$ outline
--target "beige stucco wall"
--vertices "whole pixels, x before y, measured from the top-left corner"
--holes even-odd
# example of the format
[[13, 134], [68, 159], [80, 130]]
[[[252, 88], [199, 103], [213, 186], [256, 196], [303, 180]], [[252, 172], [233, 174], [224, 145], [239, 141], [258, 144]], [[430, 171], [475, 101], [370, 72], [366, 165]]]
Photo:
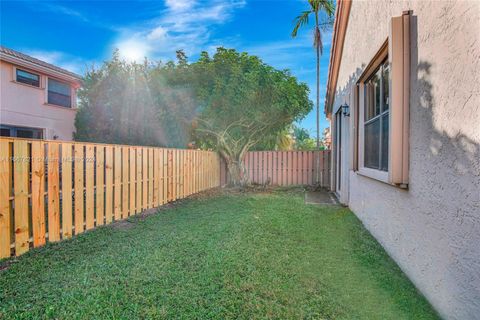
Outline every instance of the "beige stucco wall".
[[390, 17], [402, 15], [402, 10], [412, 10], [416, 19], [412, 26], [410, 121], [410, 156], [409, 189], [405, 190], [362, 176], [350, 171], [349, 176], [350, 183], [348, 205], [438, 311], [446, 319], [479, 319], [480, 313], [480, 1], [451, 2], [403, 1], [359, 1], [353, 0], [338, 81], [334, 110], [346, 99], [352, 85], [388, 36]]
[[[46, 94], [45, 89], [35, 88], [30, 86], [17, 83], [13, 81], [13, 65], [4, 61], [0, 61], [0, 124], [38, 128], [44, 129], [44, 137], [47, 139], [52, 139], [57, 135], [59, 140], [72, 140], [72, 135], [74, 131], [74, 122], [76, 110], [67, 108], [46, 105]], [[43, 84], [46, 78], [43, 77]]]

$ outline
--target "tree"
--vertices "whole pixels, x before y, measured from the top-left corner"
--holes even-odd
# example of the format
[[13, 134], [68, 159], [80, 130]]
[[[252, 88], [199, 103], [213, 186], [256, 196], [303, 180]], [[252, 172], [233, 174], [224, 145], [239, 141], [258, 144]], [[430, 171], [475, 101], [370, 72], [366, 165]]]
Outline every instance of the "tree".
[[196, 93], [200, 106], [200, 111], [196, 125], [196, 139], [199, 144], [216, 149], [226, 161], [228, 170], [231, 176], [233, 185], [242, 186], [247, 183], [247, 177], [245, 173], [244, 158], [247, 151], [262, 142], [271, 141], [277, 138], [280, 132], [293, 122], [302, 118], [314, 107], [308, 97], [309, 90], [307, 84], [299, 83], [287, 70], [279, 71], [262, 62], [258, 57], [238, 52], [232, 49], [218, 48], [212, 59], [207, 53], [203, 52], [198, 62], [192, 64], [192, 73], [196, 79]]
[[310, 138], [310, 135], [306, 129], [293, 125], [293, 132], [294, 142], [295, 140], [294, 148], [297, 150], [315, 150], [315, 139]]
[[187, 58], [181, 50], [177, 52], [178, 63], [170, 62], [165, 64], [157, 63], [151, 63], [147, 60], [142, 63], [128, 63], [120, 59], [117, 50], [111, 60], [106, 62], [99, 68], [93, 68], [86, 73], [83, 86], [79, 93], [79, 108], [75, 121], [76, 131], [74, 140], [137, 145], [144, 145], [178, 147], [185, 147], [190, 139], [191, 131], [191, 123], [195, 114], [194, 110], [196, 106], [191, 88], [190, 80], [186, 72]]
[[[323, 47], [322, 36], [320, 28], [323, 27], [328, 27], [332, 25], [332, 19], [334, 12], [334, 5], [332, 0], [308, 0], [309, 5], [309, 9], [303, 12], [294, 19], [294, 28], [291, 34], [294, 39], [297, 35], [299, 29], [303, 26], [308, 25], [310, 16], [313, 15], [315, 19], [313, 43], [316, 51], [316, 127], [317, 149], [320, 149], [320, 138], [319, 119], [320, 115], [319, 104], [320, 86], [319, 82], [320, 64], [320, 55], [323, 54]], [[321, 22], [321, 18], [322, 12], [326, 17], [326, 21]]]

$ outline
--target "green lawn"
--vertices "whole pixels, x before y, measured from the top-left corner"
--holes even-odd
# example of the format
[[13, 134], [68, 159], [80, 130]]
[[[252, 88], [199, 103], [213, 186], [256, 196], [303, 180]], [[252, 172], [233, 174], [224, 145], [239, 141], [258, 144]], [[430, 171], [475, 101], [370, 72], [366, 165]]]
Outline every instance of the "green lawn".
[[185, 201], [148, 217], [138, 216], [116, 226], [103, 227], [70, 240], [31, 251], [14, 262], [4, 260], [1, 264], [10, 263], [0, 274], [0, 318], [112, 319], [160, 318], [205, 319], [262, 319], [266, 318], [287, 319], [436, 319], [437, 315], [381, 247], [362, 226], [358, 219], [347, 209], [334, 206], [311, 206], [303, 204], [303, 193], [294, 191], [277, 191], [270, 193], [242, 194], [224, 194]]

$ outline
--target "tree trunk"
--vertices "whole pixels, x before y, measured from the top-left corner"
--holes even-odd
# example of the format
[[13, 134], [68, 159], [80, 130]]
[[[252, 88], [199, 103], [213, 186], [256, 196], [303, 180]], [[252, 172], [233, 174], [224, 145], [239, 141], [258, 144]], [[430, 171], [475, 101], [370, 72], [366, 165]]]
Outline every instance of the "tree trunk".
[[[320, 96], [320, 85], [319, 81], [320, 65], [320, 43], [317, 43], [316, 48], [316, 143], [317, 151], [320, 150], [320, 137], [319, 124], [320, 112], [319, 108]], [[319, 161], [319, 157], [317, 154], [316, 165], [316, 183], [320, 182], [319, 181], [319, 167], [320, 163]], [[316, 30], [318, 30], [318, 14], [316, 14]]]
[[225, 159], [227, 163], [227, 166], [228, 172], [230, 176], [230, 185], [236, 187], [244, 187], [246, 186], [248, 182], [248, 178], [246, 174], [246, 170], [243, 159]]

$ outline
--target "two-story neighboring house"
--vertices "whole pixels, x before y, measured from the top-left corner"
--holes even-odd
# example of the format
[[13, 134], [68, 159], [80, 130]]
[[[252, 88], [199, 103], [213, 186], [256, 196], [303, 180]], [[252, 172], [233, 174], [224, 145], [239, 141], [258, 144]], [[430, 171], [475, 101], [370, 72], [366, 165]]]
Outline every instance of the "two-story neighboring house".
[[72, 140], [74, 129], [74, 122], [76, 111], [76, 92], [81, 84], [81, 77], [74, 73], [8, 48], [0, 46], [0, 122], [1, 136], [56, 140]]

